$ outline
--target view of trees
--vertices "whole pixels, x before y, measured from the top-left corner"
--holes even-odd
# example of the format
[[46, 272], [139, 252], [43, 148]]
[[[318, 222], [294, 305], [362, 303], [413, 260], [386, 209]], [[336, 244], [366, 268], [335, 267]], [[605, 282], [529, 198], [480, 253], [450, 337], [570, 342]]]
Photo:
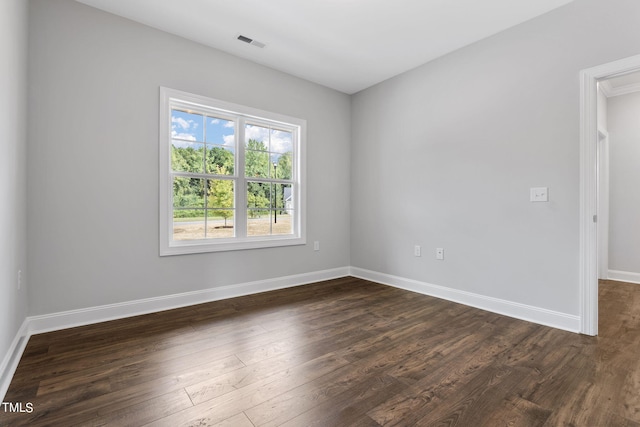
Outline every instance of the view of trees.
[[[234, 181], [230, 179], [208, 179], [181, 177], [175, 177], [173, 184], [174, 218], [204, 218], [206, 208], [211, 209], [207, 215], [224, 219], [227, 226], [227, 219], [233, 217]], [[172, 170], [177, 171], [213, 174], [221, 176], [229, 176], [234, 174], [234, 155], [232, 151], [220, 146], [198, 143], [192, 143], [185, 147], [173, 145], [171, 154]], [[245, 152], [245, 177], [291, 179], [292, 167], [292, 152], [280, 153], [269, 152], [264, 142], [250, 139], [247, 144]], [[279, 208], [278, 215], [285, 206], [284, 202], [285, 190], [290, 184], [275, 184], [249, 181], [247, 185], [247, 203], [249, 218], [257, 218], [268, 213], [271, 208]]]
[[[207, 203], [208, 207], [213, 207], [218, 209], [212, 211], [215, 216], [223, 217], [225, 221], [224, 226], [227, 227], [227, 219], [234, 216], [233, 209], [222, 209], [225, 208], [232, 208], [234, 202], [233, 185], [233, 181], [229, 180], [210, 180], [209, 183], [208, 199]], [[226, 171], [224, 167], [217, 166], [217, 174], [224, 175]]]

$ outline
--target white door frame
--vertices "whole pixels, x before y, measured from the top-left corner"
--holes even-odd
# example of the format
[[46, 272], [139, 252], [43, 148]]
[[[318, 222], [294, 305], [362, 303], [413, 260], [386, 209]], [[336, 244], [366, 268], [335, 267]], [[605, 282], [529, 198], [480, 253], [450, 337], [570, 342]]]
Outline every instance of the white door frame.
[[598, 202], [597, 223], [598, 267], [598, 279], [608, 279], [608, 254], [609, 250], [608, 246], [609, 236], [609, 139], [608, 132], [603, 129], [598, 129], [598, 170], [597, 174], [598, 184], [598, 189], [597, 198]]
[[580, 332], [587, 335], [598, 335], [598, 261], [597, 228], [595, 217], [598, 211], [597, 191], [598, 187], [597, 172], [598, 131], [597, 124], [597, 81], [603, 79], [629, 73], [640, 70], [640, 54], [631, 57], [583, 70], [580, 74], [581, 87], [580, 92], [580, 196], [580, 258], [579, 262], [580, 302], [580, 317], [581, 325]]

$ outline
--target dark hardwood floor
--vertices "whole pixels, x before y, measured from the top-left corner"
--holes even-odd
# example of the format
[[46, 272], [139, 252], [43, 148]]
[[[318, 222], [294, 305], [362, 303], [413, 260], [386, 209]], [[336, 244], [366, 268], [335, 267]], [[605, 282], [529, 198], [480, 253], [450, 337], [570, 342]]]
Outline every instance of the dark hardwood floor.
[[600, 337], [588, 337], [529, 323], [449, 302], [353, 278], [342, 279], [33, 336], [29, 341], [4, 402], [32, 403], [33, 413], [8, 413], [0, 410], [0, 425], [49, 426], [183, 426], [403, 426], [640, 426], [640, 285], [602, 281], [600, 288]]

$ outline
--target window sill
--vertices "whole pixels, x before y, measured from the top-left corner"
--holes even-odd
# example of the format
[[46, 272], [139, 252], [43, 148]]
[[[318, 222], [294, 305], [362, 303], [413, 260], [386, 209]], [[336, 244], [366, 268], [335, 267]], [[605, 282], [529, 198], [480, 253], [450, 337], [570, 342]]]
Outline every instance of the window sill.
[[270, 237], [252, 238], [225, 240], [217, 240], [213, 242], [198, 240], [173, 242], [171, 245], [160, 247], [160, 256], [167, 256], [188, 254], [242, 250], [291, 246], [302, 245], [306, 244], [306, 239], [301, 237], [287, 236], [268, 236]]

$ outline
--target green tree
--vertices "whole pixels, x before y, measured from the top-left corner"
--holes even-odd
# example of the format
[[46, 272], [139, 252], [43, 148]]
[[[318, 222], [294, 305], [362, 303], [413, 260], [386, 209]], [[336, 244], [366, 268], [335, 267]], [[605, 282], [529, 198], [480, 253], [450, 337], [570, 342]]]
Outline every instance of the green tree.
[[247, 182], [247, 206], [249, 209], [248, 213], [250, 218], [255, 218], [260, 216], [265, 210], [270, 208], [270, 183]]
[[183, 209], [174, 210], [174, 218], [195, 217], [203, 216], [204, 200], [204, 180], [197, 178], [179, 177], [175, 177], [173, 183], [173, 206], [177, 208], [187, 208]]
[[245, 155], [245, 176], [250, 177], [261, 177], [265, 178], [268, 177], [268, 172], [270, 167], [269, 160], [269, 155], [266, 145], [261, 141], [250, 139], [247, 144]]
[[282, 179], [292, 179], [292, 152], [288, 152], [281, 155], [278, 160], [277, 165], [277, 178]]
[[200, 147], [196, 149], [190, 146], [188, 147], [177, 147], [172, 145], [172, 169], [175, 171], [191, 172], [200, 173], [203, 171], [204, 147], [199, 143]]
[[[209, 185], [208, 206], [216, 209], [215, 211], [217, 216], [223, 217], [225, 221], [224, 226], [227, 227], [227, 219], [233, 216], [233, 209], [219, 209], [222, 208], [233, 208], [234, 201], [233, 186], [233, 181], [229, 180], [210, 180]], [[226, 175], [227, 172], [224, 167], [217, 167], [216, 173], [220, 175]]]
[[219, 168], [225, 170], [225, 175], [227, 174], [232, 175], [234, 172], [234, 157], [232, 153], [228, 150], [222, 147], [217, 146], [213, 146], [207, 150], [206, 173], [218, 173]]
[[[171, 155], [172, 169], [176, 171], [202, 173], [204, 164], [207, 173], [223, 175], [234, 175], [234, 156], [232, 152], [221, 146], [215, 146], [207, 145], [205, 162], [205, 147], [201, 143], [194, 146], [182, 147], [172, 146]], [[176, 177], [174, 181], [174, 206], [187, 209], [174, 211], [174, 217], [196, 217], [201, 216], [205, 198], [204, 179], [194, 178]], [[256, 182], [247, 182], [247, 204], [250, 218], [258, 217], [262, 211], [276, 208], [283, 208], [283, 189], [280, 185], [276, 191], [273, 185]], [[247, 144], [245, 154], [245, 177], [275, 177], [276, 170], [270, 160], [270, 154], [266, 145], [261, 141], [250, 139]], [[207, 192], [208, 206], [220, 209], [217, 214], [225, 219], [225, 227], [228, 218], [233, 216], [233, 211], [224, 208], [233, 208], [233, 183], [228, 180], [210, 180], [209, 188]], [[280, 154], [277, 164], [277, 179], [292, 179], [292, 152]], [[274, 194], [278, 200], [271, 200]]]
[[[247, 144], [245, 154], [245, 176], [250, 177], [268, 177], [270, 165], [269, 160], [269, 156], [266, 145], [261, 141], [250, 139]], [[249, 217], [254, 218], [259, 217], [264, 208], [269, 209], [270, 205], [270, 185], [256, 182], [247, 182], [247, 205], [249, 209]]]

